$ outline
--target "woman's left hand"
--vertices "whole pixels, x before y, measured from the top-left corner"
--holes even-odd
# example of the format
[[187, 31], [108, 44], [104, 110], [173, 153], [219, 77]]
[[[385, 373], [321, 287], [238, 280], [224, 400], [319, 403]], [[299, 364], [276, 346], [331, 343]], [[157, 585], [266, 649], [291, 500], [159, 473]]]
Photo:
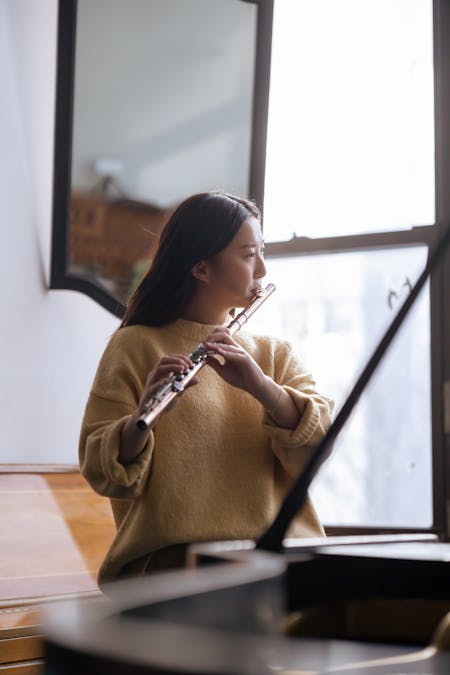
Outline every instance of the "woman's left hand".
[[[268, 412], [270, 416], [279, 426], [294, 430], [300, 421], [300, 414], [291, 396], [279, 385], [266, 375], [252, 357], [232, 337], [228, 328], [220, 328], [213, 331], [204, 342], [206, 348], [215, 354], [207, 357], [206, 363], [211, 367], [226, 381], [230, 384], [246, 391], [257, 399]], [[221, 358], [222, 363], [218, 361], [215, 355]]]
[[[242, 348], [232, 337], [228, 328], [220, 328], [214, 330], [204, 341], [205, 346], [209, 351], [214, 352], [214, 355], [208, 356], [206, 363], [211, 367], [227, 382], [233, 386], [240, 388], [257, 397], [259, 392], [263, 385], [265, 378], [264, 374], [260, 367], [245, 349]], [[221, 357], [222, 364], [215, 356]]]

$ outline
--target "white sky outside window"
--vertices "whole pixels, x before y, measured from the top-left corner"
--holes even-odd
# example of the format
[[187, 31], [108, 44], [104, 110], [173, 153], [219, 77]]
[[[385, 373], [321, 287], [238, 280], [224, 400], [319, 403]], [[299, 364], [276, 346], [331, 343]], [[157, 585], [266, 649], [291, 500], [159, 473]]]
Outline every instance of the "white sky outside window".
[[265, 237], [268, 242], [290, 239], [295, 231], [297, 236], [321, 237], [409, 228], [413, 225], [430, 225], [435, 221], [432, 26], [432, 0], [275, 0], [265, 191]]
[[[431, 526], [432, 513], [429, 292], [425, 287], [338, 439], [331, 457], [321, 469], [313, 484], [312, 495], [321, 520], [328, 525]], [[425, 265], [427, 250], [423, 245], [405, 248], [274, 259], [267, 259], [267, 280], [277, 284], [277, 290], [251, 320], [250, 331], [278, 335], [290, 341], [299, 357], [312, 373], [320, 392], [334, 399], [338, 411], [370, 355], [408, 292], [408, 282], [413, 285]]]

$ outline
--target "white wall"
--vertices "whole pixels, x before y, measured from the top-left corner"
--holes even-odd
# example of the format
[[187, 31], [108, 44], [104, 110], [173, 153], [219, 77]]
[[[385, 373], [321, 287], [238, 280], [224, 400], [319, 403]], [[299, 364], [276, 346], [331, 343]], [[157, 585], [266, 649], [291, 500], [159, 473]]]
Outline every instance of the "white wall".
[[0, 0], [0, 276], [2, 292], [2, 320], [0, 326], [0, 463], [76, 463], [79, 426], [95, 368], [109, 336], [118, 324], [117, 320], [84, 295], [68, 291], [49, 291], [47, 287], [50, 251], [57, 4], [57, 0]]

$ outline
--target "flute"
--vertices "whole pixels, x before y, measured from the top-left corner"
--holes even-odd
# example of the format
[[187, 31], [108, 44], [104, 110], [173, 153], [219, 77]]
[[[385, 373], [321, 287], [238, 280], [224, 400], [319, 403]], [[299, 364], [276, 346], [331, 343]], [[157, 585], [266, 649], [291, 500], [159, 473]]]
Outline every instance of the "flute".
[[[193, 364], [192, 366], [179, 373], [171, 374], [169, 378], [143, 406], [141, 414], [136, 423], [139, 429], [144, 430], [151, 426], [162, 413], [172, 400], [183, 392], [187, 384], [205, 364], [207, 358], [209, 354], [202, 341], [189, 356]], [[258, 291], [248, 306], [233, 319], [227, 327], [232, 335], [238, 331], [275, 290], [276, 286], [271, 282], [265, 288]]]

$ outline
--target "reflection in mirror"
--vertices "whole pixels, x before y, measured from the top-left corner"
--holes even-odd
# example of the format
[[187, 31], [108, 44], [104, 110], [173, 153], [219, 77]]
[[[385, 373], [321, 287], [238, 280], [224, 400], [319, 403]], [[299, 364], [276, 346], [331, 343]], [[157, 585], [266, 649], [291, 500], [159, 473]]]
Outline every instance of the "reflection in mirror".
[[258, 5], [240, 0], [78, 0], [77, 7], [72, 141], [69, 274], [94, 281], [121, 303], [125, 302], [152, 260], [160, 232], [170, 213], [182, 199], [195, 192], [218, 189], [255, 197], [250, 183], [252, 142], [252, 124]]

